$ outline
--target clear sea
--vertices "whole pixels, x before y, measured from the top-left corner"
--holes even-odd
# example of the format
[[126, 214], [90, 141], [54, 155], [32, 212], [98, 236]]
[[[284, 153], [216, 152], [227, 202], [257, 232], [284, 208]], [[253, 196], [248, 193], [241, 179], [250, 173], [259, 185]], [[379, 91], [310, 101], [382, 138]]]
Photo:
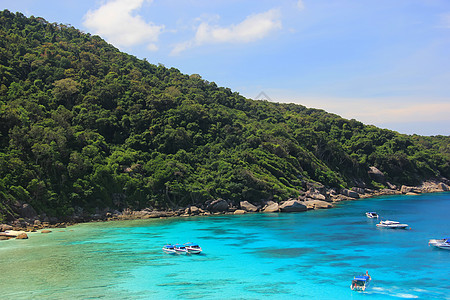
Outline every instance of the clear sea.
[[[270, 299], [450, 299], [450, 251], [430, 248], [427, 243], [430, 238], [450, 237], [450, 192], [412, 196], [393, 196], [344, 202], [331, 209], [301, 213], [226, 215], [81, 224], [62, 229], [54, 229], [50, 234], [31, 233], [28, 240], [0, 241], [0, 299]], [[198, 242], [205, 251], [200, 255], [165, 255], [161, 249], [165, 243], [190, 242]], [[410, 230], [379, 229], [374, 225], [378, 222], [365, 216], [365, 211], [377, 211], [381, 217], [409, 224]], [[367, 272], [372, 276], [372, 282], [365, 292], [353, 292], [349, 287], [353, 276]]]

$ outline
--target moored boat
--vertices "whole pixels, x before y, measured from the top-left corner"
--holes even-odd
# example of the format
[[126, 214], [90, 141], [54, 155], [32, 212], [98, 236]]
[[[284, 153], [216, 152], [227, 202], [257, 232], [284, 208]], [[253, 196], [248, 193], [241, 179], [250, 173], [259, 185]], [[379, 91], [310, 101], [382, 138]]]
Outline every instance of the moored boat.
[[185, 243], [184, 245], [189, 253], [194, 254], [200, 254], [202, 251], [202, 249], [198, 244], [190, 242], [189, 243]]
[[166, 245], [164, 245], [162, 249], [163, 251], [164, 252], [168, 254], [174, 254], [176, 253], [174, 245], [168, 244]]
[[442, 249], [450, 250], [450, 238], [446, 238], [442, 239], [430, 239], [429, 241], [429, 245], [432, 246]]
[[366, 216], [369, 218], [377, 218], [379, 217], [377, 213], [375, 212], [366, 212]]
[[395, 229], [404, 229], [408, 227], [408, 224], [403, 224], [396, 221], [393, 221], [387, 220], [385, 221], [379, 221], [381, 222], [375, 225], [378, 227], [390, 228]]
[[350, 286], [352, 290], [363, 291], [369, 286], [371, 279], [371, 278], [366, 272], [366, 275], [363, 275], [355, 276], [352, 281], [351, 286]]
[[181, 244], [176, 244], [175, 246], [174, 244], [175, 253], [180, 254], [188, 254], [188, 252], [185, 246]]

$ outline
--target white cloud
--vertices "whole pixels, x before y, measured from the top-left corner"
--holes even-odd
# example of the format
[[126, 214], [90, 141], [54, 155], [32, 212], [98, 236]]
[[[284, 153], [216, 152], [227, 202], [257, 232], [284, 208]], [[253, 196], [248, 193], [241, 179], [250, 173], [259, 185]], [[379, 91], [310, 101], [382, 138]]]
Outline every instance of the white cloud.
[[300, 10], [304, 10], [305, 8], [305, 4], [304, 6], [303, 0], [298, 0], [297, 3], [297, 8]]
[[290, 100], [277, 100], [281, 102], [293, 102], [310, 107], [323, 109], [349, 119], [354, 118], [367, 124], [390, 123], [403, 123], [416, 121], [419, 122], [442, 121], [450, 121], [448, 113], [450, 110], [450, 102], [445, 98], [441, 98], [425, 99], [417, 97], [397, 97], [375, 98], [349, 98], [327, 97], [294, 97]]
[[164, 25], [156, 25], [145, 21], [140, 15], [133, 13], [141, 8], [144, 2], [151, 2], [151, 0], [113, 0], [105, 3], [97, 9], [92, 11], [88, 11], [83, 24], [90, 30], [103, 37], [109, 42], [119, 47], [124, 46], [126, 47], [146, 43], [148, 43], [147, 49], [154, 51], [157, 50], [156, 42], [158, 41], [159, 36], [164, 28]]
[[266, 37], [272, 31], [282, 28], [280, 10], [273, 9], [266, 12], [248, 16], [245, 20], [238, 24], [234, 24], [227, 27], [221, 27], [217, 25], [212, 25], [208, 22], [204, 21], [197, 27], [196, 34], [193, 40], [177, 44], [172, 51], [172, 54], [177, 54], [189, 48], [205, 44], [226, 43], [246, 43], [255, 41]]

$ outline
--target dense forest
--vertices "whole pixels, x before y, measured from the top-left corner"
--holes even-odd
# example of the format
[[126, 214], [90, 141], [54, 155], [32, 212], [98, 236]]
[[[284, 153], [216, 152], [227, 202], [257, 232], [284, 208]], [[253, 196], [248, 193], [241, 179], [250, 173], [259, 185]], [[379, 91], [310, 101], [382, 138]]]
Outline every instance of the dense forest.
[[383, 189], [383, 183], [373, 181], [368, 175], [369, 167], [374, 166], [383, 172], [390, 183], [412, 185], [429, 178], [450, 177], [450, 136], [410, 136], [345, 119], [324, 111], [293, 104], [283, 104], [247, 99], [237, 93], [208, 81], [197, 74], [187, 75], [174, 68], [156, 65], [121, 52], [97, 36], [92, 36], [69, 26], [48, 22], [42, 18], [30, 17], [4, 10], [0, 15], [0, 222], [15, 216], [14, 206], [25, 203], [32, 205], [36, 211], [55, 216], [68, 216], [78, 209], [90, 210], [107, 207], [114, 209], [152, 207], [161, 209], [205, 202], [219, 198], [235, 201], [259, 202], [265, 200], [280, 201], [299, 194], [310, 183], [320, 183], [326, 186], [339, 188], [361, 186]]

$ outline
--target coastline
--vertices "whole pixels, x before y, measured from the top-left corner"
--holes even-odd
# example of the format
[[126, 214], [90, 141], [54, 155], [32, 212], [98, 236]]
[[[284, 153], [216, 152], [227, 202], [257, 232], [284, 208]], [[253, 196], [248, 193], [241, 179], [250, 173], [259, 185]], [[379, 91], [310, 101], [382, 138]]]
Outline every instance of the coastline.
[[81, 223], [144, 219], [201, 216], [228, 214], [263, 213], [282, 212], [302, 212], [312, 210], [334, 208], [334, 203], [392, 195], [417, 195], [427, 193], [446, 192], [450, 191], [449, 181], [445, 179], [438, 181], [424, 181], [420, 186], [405, 186], [397, 187], [388, 185], [392, 188], [376, 190], [354, 187], [350, 189], [343, 189], [339, 190], [326, 188], [317, 184], [308, 186], [306, 191], [296, 198], [290, 198], [279, 203], [271, 201], [266, 201], [256, 204], [245, 201], [236, 204], [223, 199], [218, 199], [199, 205], [190, 205], [179, 209], [157, 210], [150, 208], [146, 208], [142, 210], [132, 210], [128, 208], [121, 211], [105, 209], [94, 214], [84, 214], [80, 212], [76, 214], [68, 221], [60, 221], [46, 216], [22, 217], [8, 224], [0, 224], [0, 240], [5, 240], [13, 238], [20, 239], [28, 239], [27, 233], [32, 232], [51, 233], [50, 229], [61, 228]]

